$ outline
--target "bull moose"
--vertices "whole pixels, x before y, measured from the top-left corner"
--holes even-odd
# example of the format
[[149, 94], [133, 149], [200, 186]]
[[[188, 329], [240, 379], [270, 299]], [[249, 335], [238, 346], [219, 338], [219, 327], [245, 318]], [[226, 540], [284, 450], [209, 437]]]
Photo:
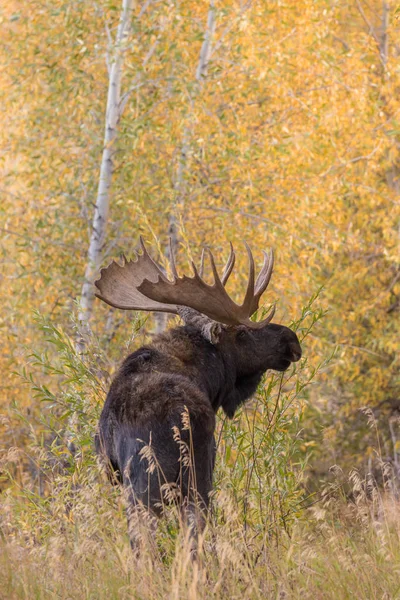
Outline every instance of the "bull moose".
[[[242, 305], [237, 305], [228, 294], [225, 287], [235, 263], [235, 254], [232, 247], [221, 278], [210, 249], [203, 250], [200, 269], [193, 264], [193, 276], [179, 276], [171, 247], [170, 252], [172, 279], [168, 279], [163, 271], [151, 257], [141, 239], [141, 253], [121, 266], [114, 262], [101, 271], [101, 277], [96, 283], [97, 297], [113, 307], [126, 310], [160, 311], [179, 315], [185, 324], [154, 336], [152, 341], [131, 354], [124, 360], [110, 387], [101, 416], [95, 442], [97, 451], [106, 467], [110, 480], [121, 483], [128, 495], [128, 521], [140, 510], [159, 516], [165, 501], [164, 490], [172, 486], [179, 494], [184, 517], [194, 532], [203, 527], [211, 490], [215, 456], [214, 434], [217, 412], [220, 407], [229, 418], [233, 417], [238, 407], [253, 395], [264, 373], [269, 369], [284, 371], [301, 357], [301, 348], [296, 334], [286, 326], [273, 323], [274, 307], [260, 323], [249, 319], [258, 310], [260, 298], [268, 286], [273, 268], [273, 253], [264, 253], [264, 262], [256, 281], [253, 254], [246, 243], [250, 267], [246, 294]], [[210, 260], [214, 281], [212, 285], [203, 280], [203, 270], [206, 254]], [[135, 528], [130, 526], [131, 544], [136, 546]], [[190, 449], [186, 460], [182, 460], [182, 446]], [[150, 465], [149, 451], [156, 464]]]

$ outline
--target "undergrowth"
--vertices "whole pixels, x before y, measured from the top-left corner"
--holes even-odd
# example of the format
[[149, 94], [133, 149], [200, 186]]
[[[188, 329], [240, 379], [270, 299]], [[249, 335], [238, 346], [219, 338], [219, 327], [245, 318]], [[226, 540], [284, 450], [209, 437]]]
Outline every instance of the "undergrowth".
[[[307, 492], [306, 470], [310, 455], [306, 441], [302, 439], [303, 418], [312, 382], [332, 357], [312, 365], [306, 356], [284, 374], [268, 374], [255, 397], [231, 421], [220, 418], [216, 434], [218, 448], [213, 497], [209, 520], [200, 544], [198, 561], [191, 561], [188, 534], [172, 509], [160, 522], [155, 542], [147, 545], [139, 558], [134, 558], [129, 545], [124, 502], [119, 489], [110, 485], [102, 476], [94, 454], [93, 436], [114, 365], [107, 360], [102, 340], [91, 337], [84, 356], [76, 352], [74, 343], [66, 333], [38, 315], [37, 322], [48, 343], [48, 353], [31, 353], [28, 366], [21, 373], [41, 408], [28, 416], [14, 405], [13, 416], [24, 423], [30, 444], [9, 449], [1, 458], [0, 466], [9, 482], [2, 494], [0, 524], [0, 599], [63, 599], [260, 598], [400, 598], [400, 522], [397, 499], [393, 487], [379, 490], [372, 478], [364, 480], [356, 471], [347, 482], [338, 468], [334, 470], [332, 483], [312, 495]], [[316, 294], [293, 326], [306, 349], [307, 337], [324, 314], [314, 308]], [[343, 483], [350, 484], [351, 496], [343, 494]]]

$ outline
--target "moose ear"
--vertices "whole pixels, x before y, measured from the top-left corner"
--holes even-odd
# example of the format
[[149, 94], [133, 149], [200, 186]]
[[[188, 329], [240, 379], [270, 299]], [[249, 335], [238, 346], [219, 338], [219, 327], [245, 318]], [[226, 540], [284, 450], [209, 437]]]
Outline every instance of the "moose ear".
[[194, 309], [184, 306], [177, 306], [177, 313], [187, 325], [191, 325], [197, 328], [203, 337], [212, 344], [214, 345], [218, 343], [222, 332], [225, 327], [224, 325], [211, 319], [210, 318]]
[[211, 321], [202, 327], [202, 334], [211, 344], [216, 345], [220, 340], [220, 338], [223, 328], [222, 324], [215, 322]]

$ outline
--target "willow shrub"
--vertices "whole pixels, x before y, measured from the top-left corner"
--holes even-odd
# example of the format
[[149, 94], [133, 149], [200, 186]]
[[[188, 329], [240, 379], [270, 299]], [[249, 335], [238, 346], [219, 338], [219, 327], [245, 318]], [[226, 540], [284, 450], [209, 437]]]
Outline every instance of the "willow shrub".
[[[112, 487], [101, 474], [94, 453], [93, 438], [114, 365], [108, 358], [106, 340], [91, 336], [84, 355], [77, 354], [73, 339], [47, 319], [37, 315], [37, 323], [49, 346], [46, 354], [32, 353], [21, 374], [35, 399], [33, 406], [41, 406], [27, 415], [14, 406], [14, 417], [22, 422], [29, 437], [28, 449], [11, 448], [2, 460], [2, 468], [9, 476], [9, 485], [4, 494], [1, 527], [6, 545], [28, 552], [31, 559], [55, 564], [63, 571], [87, 563], [89, 580], [93, 561], [104, 561], [104, 569], [111, 569], [109, 586], [117, 570], [125, 583], [142, 586], [144, 574], [129, 571], [130, 554], [123, 499], [118, 488]], [[298, 320], [292, 324], [303, 345], [304, 357], [283, 374], [268, 373], [254, 398], [239, 411], [233, 420], [219, 418], [216, 435], [218, 450], [211, 514], [202, 545], [207, 551], [199, 556], [216, 556], [210, 576], [220, 577], [219, 565], [237, 565], [239, 559], [232, 550], [237, 542], [247, 556], [240, 568], [249, 574], [274, 541], [274, 547], [285, 546], [296, 523], [301, 521], [303, 510], [309, 502], [304, 487], [305, 470], [309, 456], [301, 436], [303, 417], [311, 384], [326, 361], [312, 368], [307, 357], [307, 336], [317, 325], [324, 312], [314, 308], [318, 297], [316, 293], [304, 309]], [[185, 573], [192, 569], [185, 563], [185, 532], [179, 529], [176, 514], [171, 511], [160, 524], [157, 535], [156, 556], [147, 556], [146, 578], [154, 568], [154, 559], [164, 573], [164, 579], [171, 586], [180, 578], [179, 586], [189, 585]], [[127, 346], [139, 335], [142, 324], [134, 321]], [[61, 596], [60, 583], [53, 583]], [[247, 580], [243, 573], [241, 582]], [[54, 571], [50, 578], [54, 582]]]

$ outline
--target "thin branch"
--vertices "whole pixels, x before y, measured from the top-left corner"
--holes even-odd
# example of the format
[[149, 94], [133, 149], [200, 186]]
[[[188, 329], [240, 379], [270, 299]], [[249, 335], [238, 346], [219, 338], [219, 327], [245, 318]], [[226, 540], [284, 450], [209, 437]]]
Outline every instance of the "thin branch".
[[369, 34], [373, 37], [375, 41], [378, 45], [379, 47], [379, 39], [372, 24], [371, 24], [366, 15], [359, 0], [356, 0], [357, 7], [359, 12], [365, 23], [369, 29]]
[[241, 18], [245, 12], [249, 9], [252, 3], [252, 0], [248, 0], [243, 6], [240, 11], [236, 18], [232, 20], [230, 24], [223, 30], [218, 40], [215, 44], [210, 55], [210, 57], [216, 52], [218, 51], [222, 44], [223, 40], [236, 24], [237, 20]]
[[336, 168], [343, 168], [350, 164], [356, 163], [362, 161], [366, 161], [370, 160], [379, 149], [381, 144], [378, 144], [369, 154], [352, 158], [353, 159], [343, 160], [339, 157], [339, 162], [332, 165], [325, 171], [318, 176], [321, 177], [325, 177], [332, 171]]
[[387, 1], [383, 0], [382, 7], [381, 28], [380, 37], [376, 32], [372, 24], [367, 17], [361, 4], [360, 0], [356, 0], [358, 10], [369, 30], [369, 34], [372, 36], [378, 47], [380, 60], [385, 74], [388, 57], [388, 38], [389, 16], [389, 6]]
[[110, 59], [110, 48], [112, 48], [112, 43], [113, 45], [110, 29], [107, 22], [105, 23], [105, 27], [108, 43], [108, 44], [106, 52], [106, 64], [108, 76], [110, 77], [111, 68]]
[[392, 303], [386, 311], [387, 314], [389, 314], [396, 310], [396, 309], [400, 307], [400, 298], [399, 298], [394, 302]]
[[[151, 81], [141, 82], [140, 83], [141, 75], [139, 72], [135, 79], [135, 84], [122, 96], [119, 107], [119, 118], [121, 118], [127, 103], [133, 91], [134, 91], [147, 84], [152, 83]], [[159, 36], [152, 45], [150, 49], [143, 60], [142, 67], [145, 67], [153, 55], [157, 46], [159, 42]]]
[[369, 348], [361, 347], [359, 346], [346, 343], [339, 343], [336, 345], [349, 348], [375, 356], [383, 360], [387, 360], [388, 357], [368, 349]]
[[156, 80], [151, 81], [139, 82], [134, 85], [122, 95], [119, 106], [119, 117], [120, 119], [122, 115], [129, 99], [132, 93], [133, 92], [137, 90], [146, 85], [148, 85], [152, 83], [156, 83]]
[[388, 292], [392, 292], [395, 286], [400, 279], [400, 268], [399, 268], [395, 276], [391, 282], [388, 288]]

